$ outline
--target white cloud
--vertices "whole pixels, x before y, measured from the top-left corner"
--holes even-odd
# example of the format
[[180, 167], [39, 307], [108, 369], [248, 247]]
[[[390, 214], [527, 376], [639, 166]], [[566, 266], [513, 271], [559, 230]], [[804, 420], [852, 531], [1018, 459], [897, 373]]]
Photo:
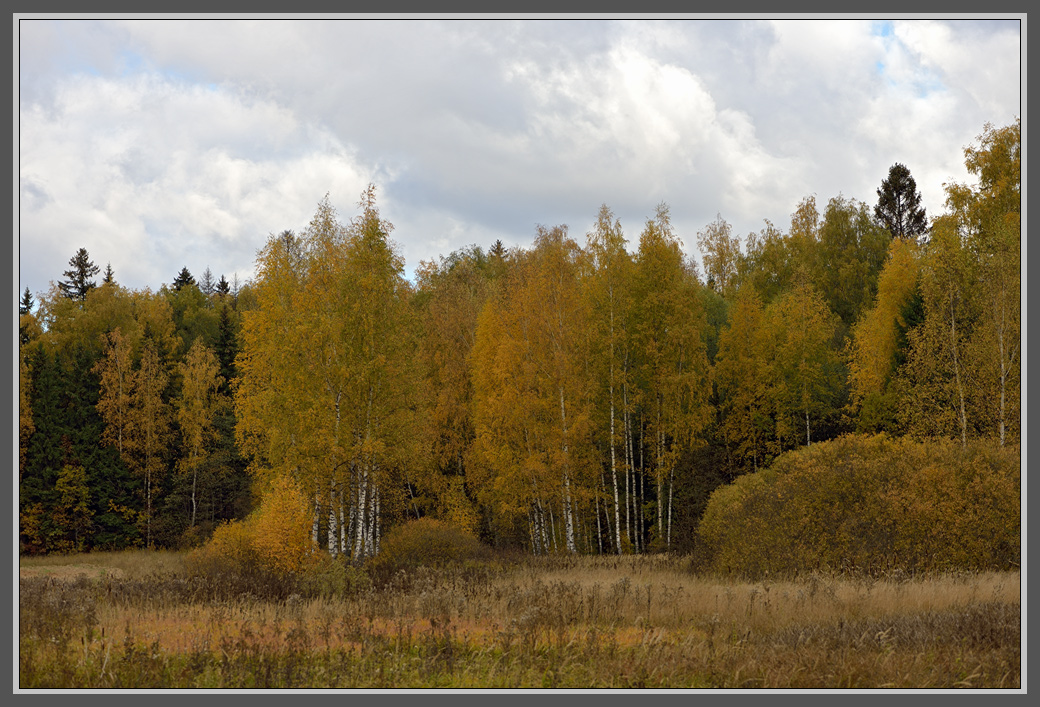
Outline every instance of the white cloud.
[[[145, 75], [128, 82], [83, 75], [64, 84], [51, 109], [22, 104], [20, 163], [22, 244], [29, 250], [73, 254], [78, 247], [86, 247], [97, 263], [111, 262], [119, 281], [135, 288], [170, 282], [182, 265], [199, 272], [209, 265], [215, 273], [239, 271], [246, 276], [251, 270], [255, 253], [271, 231], [305, 226], [322, 195], [330, 191], [334, 200], [355, 198], [372, 177], [368, 168], [358, 163], [352, 148], [321, 127], [304, 123], [286, 109], [269, 102]], [[23, 275], [35, 277], [38, 289], [61, 276], [53, 262], [23, 262]]]
[[898, 22], [886, 33], [875, 22], [829, 21], [687, 21], [665, 22], [188, 21], [36, 23], [20, 38], [22, 269], [37, 290], [60, 276], [68, 257], [82, 244], [103, 264], [111, 255], [118, 279], [154, 287], [181, 269], [251, 272], [255, 251], [269, 232], [304, 226], [326, 191], [348, 220], [359, 192], [369, 180], [378, 184], [380, 209], [392, 222], [408, 267], [471, 243], [529, 245], [536, 224], [568, 223], [579, 240], [602, 202], [614, 208], [632, 241], [658, 201], [671, 204], [673, 220], [687, 244], [719, 211], [740, 235], [760, 229], [766, 217], [783, 229], [800, 198], [815, 192], [819, 203], [839, 194], [869, 202], [893, 161], [908, 164], [932, 214], [941, 210], [943, 181], [964, 178], [962, 151], [987, 121], [1007, 125], [1018, 104], [1018, 32], [989, 23]]
[[995, 31], [980, 31], [977, 26], [961, 22], [916, 21], [896, 23], [895, 34], [920, 63], [944, 79], [945, 83], [965, 92], [983, 113], [995, 115], [995, 119], [1004, 124], [1012, 119], [1013, 115], [998, 115], [1018, 103], [1019, 87], [1016, 80], [1020, 72], [1018, 51], [1008, 51], [1020, 47], [1020, 36], [1012, 27], [1000, 28]]

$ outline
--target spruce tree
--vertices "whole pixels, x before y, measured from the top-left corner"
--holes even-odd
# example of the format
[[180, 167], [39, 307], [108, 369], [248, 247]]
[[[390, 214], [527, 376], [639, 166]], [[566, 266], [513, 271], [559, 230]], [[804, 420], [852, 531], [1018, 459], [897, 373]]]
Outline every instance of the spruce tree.
[[28, 287], [27, 286], [19, 303], [19, 315], [22, 316], [31, 313], [34, 303], [32, 295]]
[[194, 278], [187, 267], [183, 267], [173, 283], [174, 290], [179, 291], [186, 286], [195, 285], [196, 283]]
[[91, 278], [99, 273], [99, 268], [90, 259], [86, 248], [80, 248], [74, 256], [69, 261], [70, 269], [63, 272], [67, 279], [59, 282], [60, 292], [67, 298], [84, 301], [88, 292], [98, 285]]
[[925, 209], [921, 205], [921, 196], [916, 187], [916, 183], [907, 167], [897, 162], [890, 168], [888, 176], [877, 191], [879, 200], [874, 210], [877, 221], [891, 232], [893, 237], [907, 239], [917, 239], [927, 231], [927, 222]]

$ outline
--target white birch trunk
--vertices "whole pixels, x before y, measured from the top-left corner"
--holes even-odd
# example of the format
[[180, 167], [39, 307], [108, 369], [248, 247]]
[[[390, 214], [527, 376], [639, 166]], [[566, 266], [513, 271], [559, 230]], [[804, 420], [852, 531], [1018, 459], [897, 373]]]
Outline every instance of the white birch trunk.
[[663, 432], [661, 429], [661, 412], [662, 400], [658, 395], [657, 426], [655, 433], [656, 457], [657, 497], [657, 514], [658, 538], [663, 537], [663, 507], [664, 503], [663, 492]]
[[344, 494], [342, 490], [339, 496], [339, 546], [338, 552], [345, 555], [348, 551], [348, 542], [347, 538], [348, 530], [347, 524], [346, 511], [343, 500]]
[[381, 528], [381, 507], [380, 503], [381, 499], [377, 486], [376, 493], [375, 522], [374, 543], [374, 554], [378, 554], [380, 550]]
[[666, 546], [670, 549], [671, 540], [672, 518], [673, 501], [674, 479], [674, 465], [670, 472], [669, 487], [668, 494], [667, 527]]
[[354, 561], [360, 561], [363, 557], [363, 552], [365, 540], [365, 521], [367, 497], [367, 485], [368, 473], [366, 468], [362, 474], [362, 476], [358, 491], [358, 501], [357, 503], [358, 511], [353, 555]]
[[328, 553], [334, 558], [337, 556], [338, 543], [337, 508], [335, 482], [330, 482], [329, 507], [329, 524], [327, 536]]
[[574, 533], [574, 522], [571, 495], [571, 488], [569, 474], [567, 430], [564, 393], [563, 388], [559, 387], [559, 397], [562, 431], [562, 447], [564, 462], [564, 517], [566, 537], [566, 546], [569, 553], [576, 553]]
[[646, 461], [643, 455], [643, 450], [647, 448], [643, 436], [643, 432], [646, 427], [643, 418], [643, 414], [641, 411], [640, 416], [640, 466], [639, 471], [635, 473], [635, 481], [639, 482], [640, 490], [636, 496], [635, 511], [635, 542], [636, 552], [643, 552], [643, 532], [646, 528], [646, 520], [643, 516], [643, 504], [646, 500], [645, 496], [646, 488]]
[[634, 543], [632, 529], [632, 514], [634, 485], [632, 477], [634, 470], [634, 461], [633, 444], [630, 415], [627, 397], [627, 383], [624, 387], [624, 403], [625, 407], [624, 414], [625, 440], [626, 465], [625, 472], [626, 506], [626, 535], [630, 543]]
[[319, 530], [320, 504], [318, 494], [315, 494], [314, 501], [313, 519], [312, 526], [312, 545], [316, 548], [319, 544]]
[[[619, 493], [616, 462], [615, 433], [615, 421], [614, 388], [611, 383], [610, 390], [610, 438], [611, 472], [614, 496], [614, 535], [616, 554], [621, 554], [622, 548], [620, 534], [620, 522]], [[611, 365], [613, 371], [613, 360]]]
[[368, 502], [368, 528], [365, 532], [365, 556], [370, 557], [375, 554], [375, 511], [379, 504], [380, 500], [380, 488], [373, 483], [372, 488], [372, 500]]

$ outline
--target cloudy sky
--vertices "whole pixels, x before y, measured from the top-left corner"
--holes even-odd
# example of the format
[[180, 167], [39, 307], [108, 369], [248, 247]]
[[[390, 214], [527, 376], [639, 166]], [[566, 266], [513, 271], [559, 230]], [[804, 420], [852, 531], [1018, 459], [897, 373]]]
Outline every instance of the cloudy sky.
[[740, 236], [762, 230], [766, 218], [785, 231], [798, 201], [813, 193], [821, 207], [838, 193], [874, 205], [877, 188], [895, 161], [910, 167], [930, 216], [943, 212], [943, 182], [968, 180], [961, 151], [990, 123], [1002, 127], [1021, 115], [1020, 26], [1017, 20], [947, 21], [696, 20], [302, 20], [56, 20], [23, 18], [18, 25], [19, 291], [42, 292], [61, 277], [76, 249], [85, 247], [100, 268], [111, 262], [118, 283], [136, 289], [170, 283], [181, 267], [248, 279], [265, 238], [284, 229], [303, 230], [325, 193], [347, 223], [366, 184], [377, 185], [377, 202], [412, 273], [416, 264], [470, 244], [530, 247], [537, 225], [565, 224], [582, 243], [602, 203], [613, 208], [633, 246], [657, 203], [666, 202], [687, 252], [696, 257], [696, 234], [721, 214]]

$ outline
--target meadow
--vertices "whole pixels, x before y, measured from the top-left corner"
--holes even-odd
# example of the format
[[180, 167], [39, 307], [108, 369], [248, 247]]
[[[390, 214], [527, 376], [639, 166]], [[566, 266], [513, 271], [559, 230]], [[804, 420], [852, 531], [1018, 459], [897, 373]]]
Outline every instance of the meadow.
[[679, 556], [497, 556], [438, 567], [416, 567], [376, 581], [364, 570], [331, 561], [307, 577], [204, 575], [191, 572], [184, 553], [133, 551], [22, 558], [19, 601], [19, 685], [20, 689], [433, 688], [1019, 688], [1021, 684], [1020, 575], [1016, 572], [974, 572], [861, 574], [803, 573], [751, 581], [700, 572], [690, 559]]

